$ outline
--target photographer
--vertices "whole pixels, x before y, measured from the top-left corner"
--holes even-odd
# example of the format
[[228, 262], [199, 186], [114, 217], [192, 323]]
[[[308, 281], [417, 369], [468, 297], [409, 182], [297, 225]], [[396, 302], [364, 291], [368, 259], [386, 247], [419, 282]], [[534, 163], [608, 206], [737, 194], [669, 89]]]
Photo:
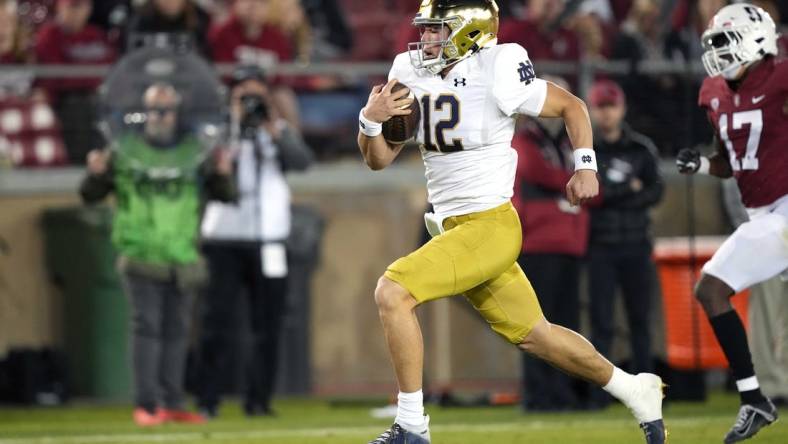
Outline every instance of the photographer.
[[89, 153], [87, 162], [88, 174], [81, 184], [80, 192], [85, 203], [95, 203], [114, 193], [117, 203], [113, 223], [112, 239], [119, 256], [118, 266], [132, 313], [132, 363], [134, 378], [134, 422], [140, 426], [152, 426], [167, 422], [201, 423], [205, 420], [199, 415], [185, 410], [183, 380], [192, 316], [193, 297], [205, 274], [200, 258], [197, 243], [202, 200], [213, 199], [228, 201], [235, 199], [232, 163], [225, 150], [216, 150], [208, 162], [203, 160], [204, 148], [193, 134], [186, 131], [180, 93], [169, 83], [155, 83], [145, 90], [142, 101], [144, 112], [136, 115], [144, 118], [142, 133], [131, 131], [118, 137], [113, 150], [94, 150]]
[[264, 73], [259, 68], [247, 66], [235, 70], [231, 92], [231, 149], [234, 153], [240, 196], [238, 205], [211, 204], [207, 209], [202, 226], [204, 241], [203, 249], [210, 268], [210, 282], [205, 295], [201, 349], [200, 409], [208, 418], [217, 416], [230, 343], [237, 337], [238, 311], [242, 293], [247, 295], [246, 305], [253, 338], [253, 349], [245, 372], [244, 409], [248, 416], [271, 414], [270, 402], [275, 382], [280, 324], [287, 291], [287, 261], [285, 243], [290, 231], [290, 192], [284, 177], [284, 171], [305, 169], [312, 162], [312, 154], [297, 131], [280, 118], [278, 110], [273, 106]]

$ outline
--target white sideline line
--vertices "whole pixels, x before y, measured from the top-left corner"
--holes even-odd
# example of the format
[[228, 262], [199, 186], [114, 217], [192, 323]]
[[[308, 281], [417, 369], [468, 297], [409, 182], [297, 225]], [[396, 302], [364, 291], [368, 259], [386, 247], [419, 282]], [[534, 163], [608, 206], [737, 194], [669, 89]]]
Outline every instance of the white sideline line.
[[[79, 444], [129, 442], [178, 442], [221, 441], [244, 439], [329, 437], [339, 435], [375, 435], [382, 431], [382, 426], [350, 427], [319, 428], [296, 430], [281, 429], [228, 432], [219, 431], [213, 432], [181, 432], [152, 434], [146, 433], [128, 434], [104, 434], [61, 437], [55, 436], [48, 436], [25, 438], [0, 439], [0, 444], [63, 444], [72, 443]], [[535, 421], [526, 418], [522, 421], [484, 424], [459, 424], [439, 425], [431, 427], [433, 432], [494, 432], [542, 429], [566, 426], [635, 426], [633, 419], [598, 419], [576, 420], [569, 418], [565, 421], [558, 420], [544, 421], [539, 420]], [[721, 418], [715, 416], [669, 419], [668, 428], [672, 424], [692, 424]]]

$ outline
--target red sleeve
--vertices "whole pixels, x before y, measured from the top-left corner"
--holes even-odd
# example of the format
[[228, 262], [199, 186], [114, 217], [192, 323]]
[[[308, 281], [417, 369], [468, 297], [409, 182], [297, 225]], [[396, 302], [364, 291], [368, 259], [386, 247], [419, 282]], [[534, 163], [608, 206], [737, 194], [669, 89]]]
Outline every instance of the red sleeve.
[[556, 167], [545, 160], [538, 146], [524, 136], [516, 136], [513, 140], [513, 145], [518, 153], [518, 163], [516, 176], [518, 181], [523, 181], [556, 191], [561, 191], [565, 190], [566, 185], [572, 174], [562, 168]]

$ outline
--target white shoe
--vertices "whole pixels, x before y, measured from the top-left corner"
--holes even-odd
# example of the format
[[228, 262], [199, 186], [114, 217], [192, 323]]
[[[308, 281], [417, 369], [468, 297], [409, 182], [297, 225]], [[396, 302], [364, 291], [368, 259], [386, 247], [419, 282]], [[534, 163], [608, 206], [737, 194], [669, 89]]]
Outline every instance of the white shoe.
[[665, 386], [659, 376], [648, 373], [641, 373], [634, 376], [638, 384], [634, 387], [632, 397], [624, 403], [631, 411], [639, 423], [643, 424], [662, 419], [662, 401], [664, 397], [663, 389]]

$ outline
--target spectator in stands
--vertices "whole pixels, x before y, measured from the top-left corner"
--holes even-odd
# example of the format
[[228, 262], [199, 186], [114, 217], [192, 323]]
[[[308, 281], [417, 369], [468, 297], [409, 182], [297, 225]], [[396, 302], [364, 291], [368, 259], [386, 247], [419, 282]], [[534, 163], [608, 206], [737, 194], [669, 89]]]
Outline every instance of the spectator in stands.
[[0, 0], [0, 64], [23, 64], [31, 61], [30, 52], [30, 42], [29, 33], [27, 29], [19, 23], [16, 0]]
[[[665, 155], [672, 155], [684, 146], [678, 145], [687, 138], [686, 134], [677, 138], [677, 133], [683, 133], [686, 129], [682, 127], [677, 128], [674, 121], [688, 112], [685, 100], [694, 103], [694, 97], [687, 96], [680, 83], [680, 79], [674, 74], [652, 74], [642, 73], [639, 69], [640, 62], [668, 62], [664, 41], [666, 30], [659, 19], [662, 0], [635, 0], [626, 19], [621, 26], [621, 31], [614, 41], [611, 58], [615, 60], [625, 60], [630, 62], [630, 72], [617, 78], [629, 99], [629, 123], [635, 128], [652, 138]], [[692, 95], [698, 94], [693, 90]]]
[[312, 49], [312, 59], [317, 60], [335, 59], [350, 52], [353, 45], [353, 34], [346, 20], [343, 8], [336, 0], [302, 0], [301, 3], [312, 29], [313, 44]]
[[[321, 17], [338, 21], [338, 23], [323, 23], [324, 28], [315, 30], [311, 24], [311, 18], [299, 0], [271, 0], [269, 13], [267, 15], [267, 25], [277, 27], [289, 40], [296, 61], [302, 64], [308, 64], [315, 56], [324, 58], [330, 55], [335, 57], [339, 54], [338, 49], [328, 49], [329, 42], [316, 40], [316, 31], [321, 32], [321, 38], [330, 37], [331, 29], [325, 29], [325, 26], [339, 27], [338, 33], [346, 32], [344, 38], [341, 34], [336, 38], [342, 43], [349, 44], [348, 29], [340, 29], [343, 25], [341, 15], [338, 10], [327, 16], [327, 11], [323, 11]], [[338, 76], [316, 75], [300, 76], [290, 76], [286, 83], [300, 93], [319, 92], [341, 87], [343, 83]], [[333, 0], [313, 0], [313, 3], [322, 2], [324, 7], [338, 7]], [[322, 54], [316, 54], [316, 45], [321, 49]], [[318, 17], [313, 10], [313, 16]]]
[[278, 27], [270, 25], [269, 12], [270, 6], [268, 0], [234, 0], [232, 10], [228, 19], [212, 28], [208, 37], [212, 59], [217, 62], [249, 64], [259, 65], [264, 68], [269, 68], [279, 61], [289, 61], [293, 59], [294, 50], [287, 38]]
[[576, 11], [573, 15], [578, 15], [582, 16], [587, 15], [593, 15], [602, 23], [608, 23], [615, 22], [614, 12], [610, 0], [583, 0], [580, 1]]
[[[230, 16], [223, 22], [213, 26], [208, 37], [212, 59], [216, 62], [225, 63], [236, 63], [244, 65], [256, 65], [270, 70], [279, 62], [290, 61], [294, 58], [295, 50], [292, 43], [279, 27], [271, 24], [274, 19], [270, 10], [270, 0], [234, 0]], [[284, 119], [295, 128], [301, 128], [297, 100], [291, 88], [283, 84], [281, 79], [273, 79], [272, 84], [272, 99]]]
[[[515, 182], [513, 202], [520, 215], [523, 228], [522, 252], [518, 261], [521, 267], [529, 273], [531, 283], [539, 297], [543, 313], [553, 322], [574, 330], [579, 328], [580, 305], [579, 300], [579, 284], [581, 260], [587, 250], [589, 214], [585, 207], [573, 207], [565, 198], [566, 184], [574, 172], [572, 145], [561, 119], [542, 119], [522, 118], [511, 145], [518, 151], [518, 162]], [[569, 410], [580, 407], [580, 401], [573, 388], [573, 379], [544, 362], [523, 354], [523, 409], [530, 411], [546, 411]], [[544, 78], [568, 89], [568, 83], [561, 78]]]
[[[104, 31], [88, 22], [92, 7], [92, 0], [57, 0], [55, 17], [40, 28], [36, 36], [35, 51], [37, 64], [82, 65], [99, 65], [112, 63], [116, 55], [115, 50], [108, 43]], [[53, 102], [57, 103], [59, 94], [73, 91], [92, 92], [101, 82], [101, 78], [61, 78], [40, 80], [40, 84], [45, 88]]]
[[[621, 287], [630, 332], [631, 360], [629, 371], [635, 373], [652, 371], [650, 324], [656, 281], [655, 267], [651, 257], [652, 245], [648, 210], [660, 201], [664, 188], [657, 165], [658, 159], [656, 148], [648, 138], [631, 130], [624, 120], [626, 105], [624, 93], [617, 84], [609, 80], [601, 80], [594, 83], [589, 93], [590, 114], [595, 127], [595, 148], [597, 152], [602, 203], [591, 210], [591, 229], [588, 255], [589, 271], [589, 286], [592, 342], [600, 352], [609, 356], [614, 330], [614, 311], [617, 289]], [[603, 391], [594, 389], [592, 399], [595, 407], [605, 407], [610, 399]]]
[[[26, 70], [5, 72], [0, 77], [0, 115], [9, 117], [18, 116], [12, 119], [4, 118], [0, 130], [0, 164], [8, 166], [53, 166], [67, 163], [65, 150], [55, 116], [47, 101], [45, 93], [39, 88], [33, 88], [33, 73]], [[33, 60], [29, 28], [21, 22], [16, 0], [0, 0], [0, 65], [14, 65], [31, 63]]]
[[165, 83], [156, 83], [147, 88], [142, 99], [146, 117], [141, 137], [133, 132], [120, 137], [112, 154], [107, 150], [91, 151], [88, 157], [87, 174], [81, 185], [80, 192], [85, 203], [95, 203], [114, 192], [118, 203], [114, 217], [112, 239], [119, 256], [118, 266], [131, 308], [132, 363], [134, 379], [134, 422], [140, 426], [151, 426], [170, 421], [192, 423], [205, 422], [203, 417], [185, 410], [183, 382], [191, 325], [193, 296], [205, 276], [198, 250], [201, 197], [229, 201], [235, 198], [232, 160], [224, 149], [201, 164], [197, 160], [204, 150], [194, 135], [182, 133], [179, 128], [181, 97], [174, 87]]
[[661, 0], [635, 0], [626, 19], [621, 26], [620, 32], [613, 43], [612, 58], [619, 60], [628, 60], [635, 64], [643, 60], [654, 61], [661, 61], [666, 60], [664, 40], [665, 31], [658, 19], [660, 14]]
[[692, 62], [700, 60], [703, 50], [700, 38], [714, 14], [729, 3], [727, 0], [678, 0], [673, 12], [672, 23], [672, 29], [666, 38], [666, 49], [668, 57], [673, 60], [681, 60], [687, 62]]
[[127, 41], [127, 45], [132, 48], [150, 44], [163, 44], [170, 47], [193, 49], [206, 56], [210, 55], [206, 34], [210, 25], [210, 16], [193, 0], [148, 0], [130, 20]]
[[262, 71], [258, 67], [244, 66], [235, 71], [231, 93], [231, 131], [235, 136], [230, 148], [236, 152], [240, 199], [237, 205], [212, 203], [207, 207], [202, 226], [203, 248], [210, 270], [210, 283], [205, 294], [201, 349], [201, 373], [198, 404], [205, 416], [214, 417], [218, 414], [222, 383], [226, 378], [230, 346], [238, 336], [239, 310], [244, 295], [253, 338], [251, 357], [245, 371], [244, 412], [250, 416], [272, 414], [271, 405], [278, 363], [279, 336], [287, 291], [287, 263], [285, 242], [290, 232], [290, 192], [284, 177], [286, 170], [304, 170], [311, 163], [312, 155], [299, 133], [282, 119], [272, 101], [267, 82]]
[[525, 17], [505, 20], [500, 24], [500, 30], [498, 36], [499, 42], [504, 43], [512, 42], [521, 44], [528, 52], [530, 58], [536, 61], [543, 60], [576, 61], [580, 59], [580, 47], [576, 33], [566, 28], [563, 21], [564, 2], [560, 0], [529, 0]]
[[579, 40], [582, 57], [588, 60], [602, 60], [606, 59], [609, 52], [609, 35], [612, 35], [616, 30], [613, 24], [607, 24], [594, 12], [585, 12], [573, 15], [567, 22], [568, 27], [575, 32]]
[[[0, 64], [25, 64], [33, 61], [31, 47], [30, 31], [24, 25], [19, 22], [19, 18], [16, 0], [0, 0]], [[32, 76], [24, 74], [18, 74], [12, 75], [7, 73], [0, 77], [0, 98], [8, 96], [15, 97], [27, 97], [31, 91]]]
[[[88, 23], [92, 7], [92, 0], [57, 0], [54, 18], [41, 26], [38, 31], [35, 44], [35, 52], [38, 64], [73, 65], [95, 65], [108, 64], [114, 61], [116, 54], [115, 50], [109, 43], [103, 30]], [[96, 128], [96, 106], [94, 92], [101, 81], [100, 77], [70, 78], [41, 78], [36, 83], [45, 90], [62, 127], [63, 135], [70, 162], [75, 163], [83, 162], [88, 151], [104, 144], [102, 137]]]
[[290, 45], [293, 51], [293, 58], [297, 61], [305, 64], [309, 62], [311, 55], [313, 42], [312, 37], [312, 30], [304, 9], [301, 4], [300, 0], [270, 0], [269, 11], [266, 15], [266, 26], [270, 26], [277, 27], [289, 40]]

